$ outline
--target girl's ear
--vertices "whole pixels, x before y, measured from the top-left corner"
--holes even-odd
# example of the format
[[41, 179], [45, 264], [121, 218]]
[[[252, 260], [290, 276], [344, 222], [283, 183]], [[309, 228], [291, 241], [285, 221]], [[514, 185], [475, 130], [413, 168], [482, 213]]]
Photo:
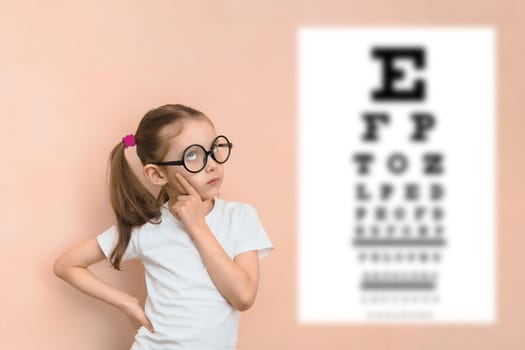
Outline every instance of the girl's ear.
[[162, 172], [158, 166], [151, 164], [146, 164], [143, 169], [143, 173], [145, 177], [148, 181], [154, 185], [161, 186], [163, 186], [167, 184], [167, 176]]

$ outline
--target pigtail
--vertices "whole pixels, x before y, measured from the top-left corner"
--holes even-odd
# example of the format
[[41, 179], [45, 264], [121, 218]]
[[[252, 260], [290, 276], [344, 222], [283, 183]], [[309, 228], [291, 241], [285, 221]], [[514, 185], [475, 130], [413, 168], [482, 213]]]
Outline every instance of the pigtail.
[[123, 142], [119, 142], [112, 151], [110, 157], [110, 172], [109, 185], [110, 199], [116, 218], [117, 223], [118, 239], [117, 245], [110, 255], [110, 261], [113, 268], [120, 271], [120, 264], [130, 240], [133, 226], [140, 226], [154, 218], [160, 218], [160, 194], [157, 199], [147, 190], [134, 173], [126, 160], [124, 152], [125, 146]]

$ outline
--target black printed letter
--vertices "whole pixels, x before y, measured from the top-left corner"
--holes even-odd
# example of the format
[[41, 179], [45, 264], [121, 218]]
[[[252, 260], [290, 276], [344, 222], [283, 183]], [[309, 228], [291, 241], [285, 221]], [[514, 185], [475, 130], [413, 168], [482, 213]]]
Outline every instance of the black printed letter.
[[408, 90], [404, 89], [394, 88], [394, 83], [404, 76], [404, 70], [394, 67], [395, 59], [406, 58], [412, 60], [415, 64], [416, 68], [421, 69], [425, 67], [425, 57], [423, 48], [419, 47], [379, 47], [372, 50], [372, 57], [382, 60], [382, 70], [383, 82], [382, 89], [378, 90], [372, 91], [372, 99], [376, 101], [397, 101], [424, 100], [425, 96], [425, 83], [420, 79], [416, 79], [412, 88]]

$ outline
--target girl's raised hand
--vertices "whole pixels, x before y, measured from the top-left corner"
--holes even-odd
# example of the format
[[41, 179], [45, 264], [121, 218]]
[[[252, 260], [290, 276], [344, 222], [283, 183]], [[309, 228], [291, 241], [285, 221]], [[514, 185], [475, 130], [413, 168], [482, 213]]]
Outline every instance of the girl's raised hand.
[[186, 191], [188, 195], [178, 195], [175, 204], [170, 207], [170, 211], [178, 218], [182, 221], [190, 233], [191, 234], [194, 228], [202, 227], [205, 223], [205, 206], [199, 194], [196, 190], [181, 173], [176, 173], [176, 177], [179, 182]]
[[152, 325], [141, 306], [137, 298], [131, 298], [129, 302], [126, 302], [124, 306], [121, 309], [126, 315], [130, 321], [136, 331], [142, 326], [146, 327], [151, 333], [155, 333]]

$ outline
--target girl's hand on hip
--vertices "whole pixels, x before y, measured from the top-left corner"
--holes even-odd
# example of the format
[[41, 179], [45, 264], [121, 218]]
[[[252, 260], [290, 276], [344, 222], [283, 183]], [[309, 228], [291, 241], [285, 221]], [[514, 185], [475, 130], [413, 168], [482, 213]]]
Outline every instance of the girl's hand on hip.
[[179, 182], [186, 191], [188, 195], [178, 195], [175, 204], [169, 208], [172, 213], [180, 220], [181, 220], [191, 235], [195, 228], [201, 227], [206, 224], [205, 219], [205, 206], [199, 194], [195, 189], [182, 174], [176, 172], [176, 177]]
[[151, 333], [155, 333], [153, 327], [150, 321], [146, 316], [144, 311], [139, 303], [138, 299], [132, 298], [121, 307], [121, 309], [126, 315], [130, 321], [136, 331], [142, 326], [146, 327]]

